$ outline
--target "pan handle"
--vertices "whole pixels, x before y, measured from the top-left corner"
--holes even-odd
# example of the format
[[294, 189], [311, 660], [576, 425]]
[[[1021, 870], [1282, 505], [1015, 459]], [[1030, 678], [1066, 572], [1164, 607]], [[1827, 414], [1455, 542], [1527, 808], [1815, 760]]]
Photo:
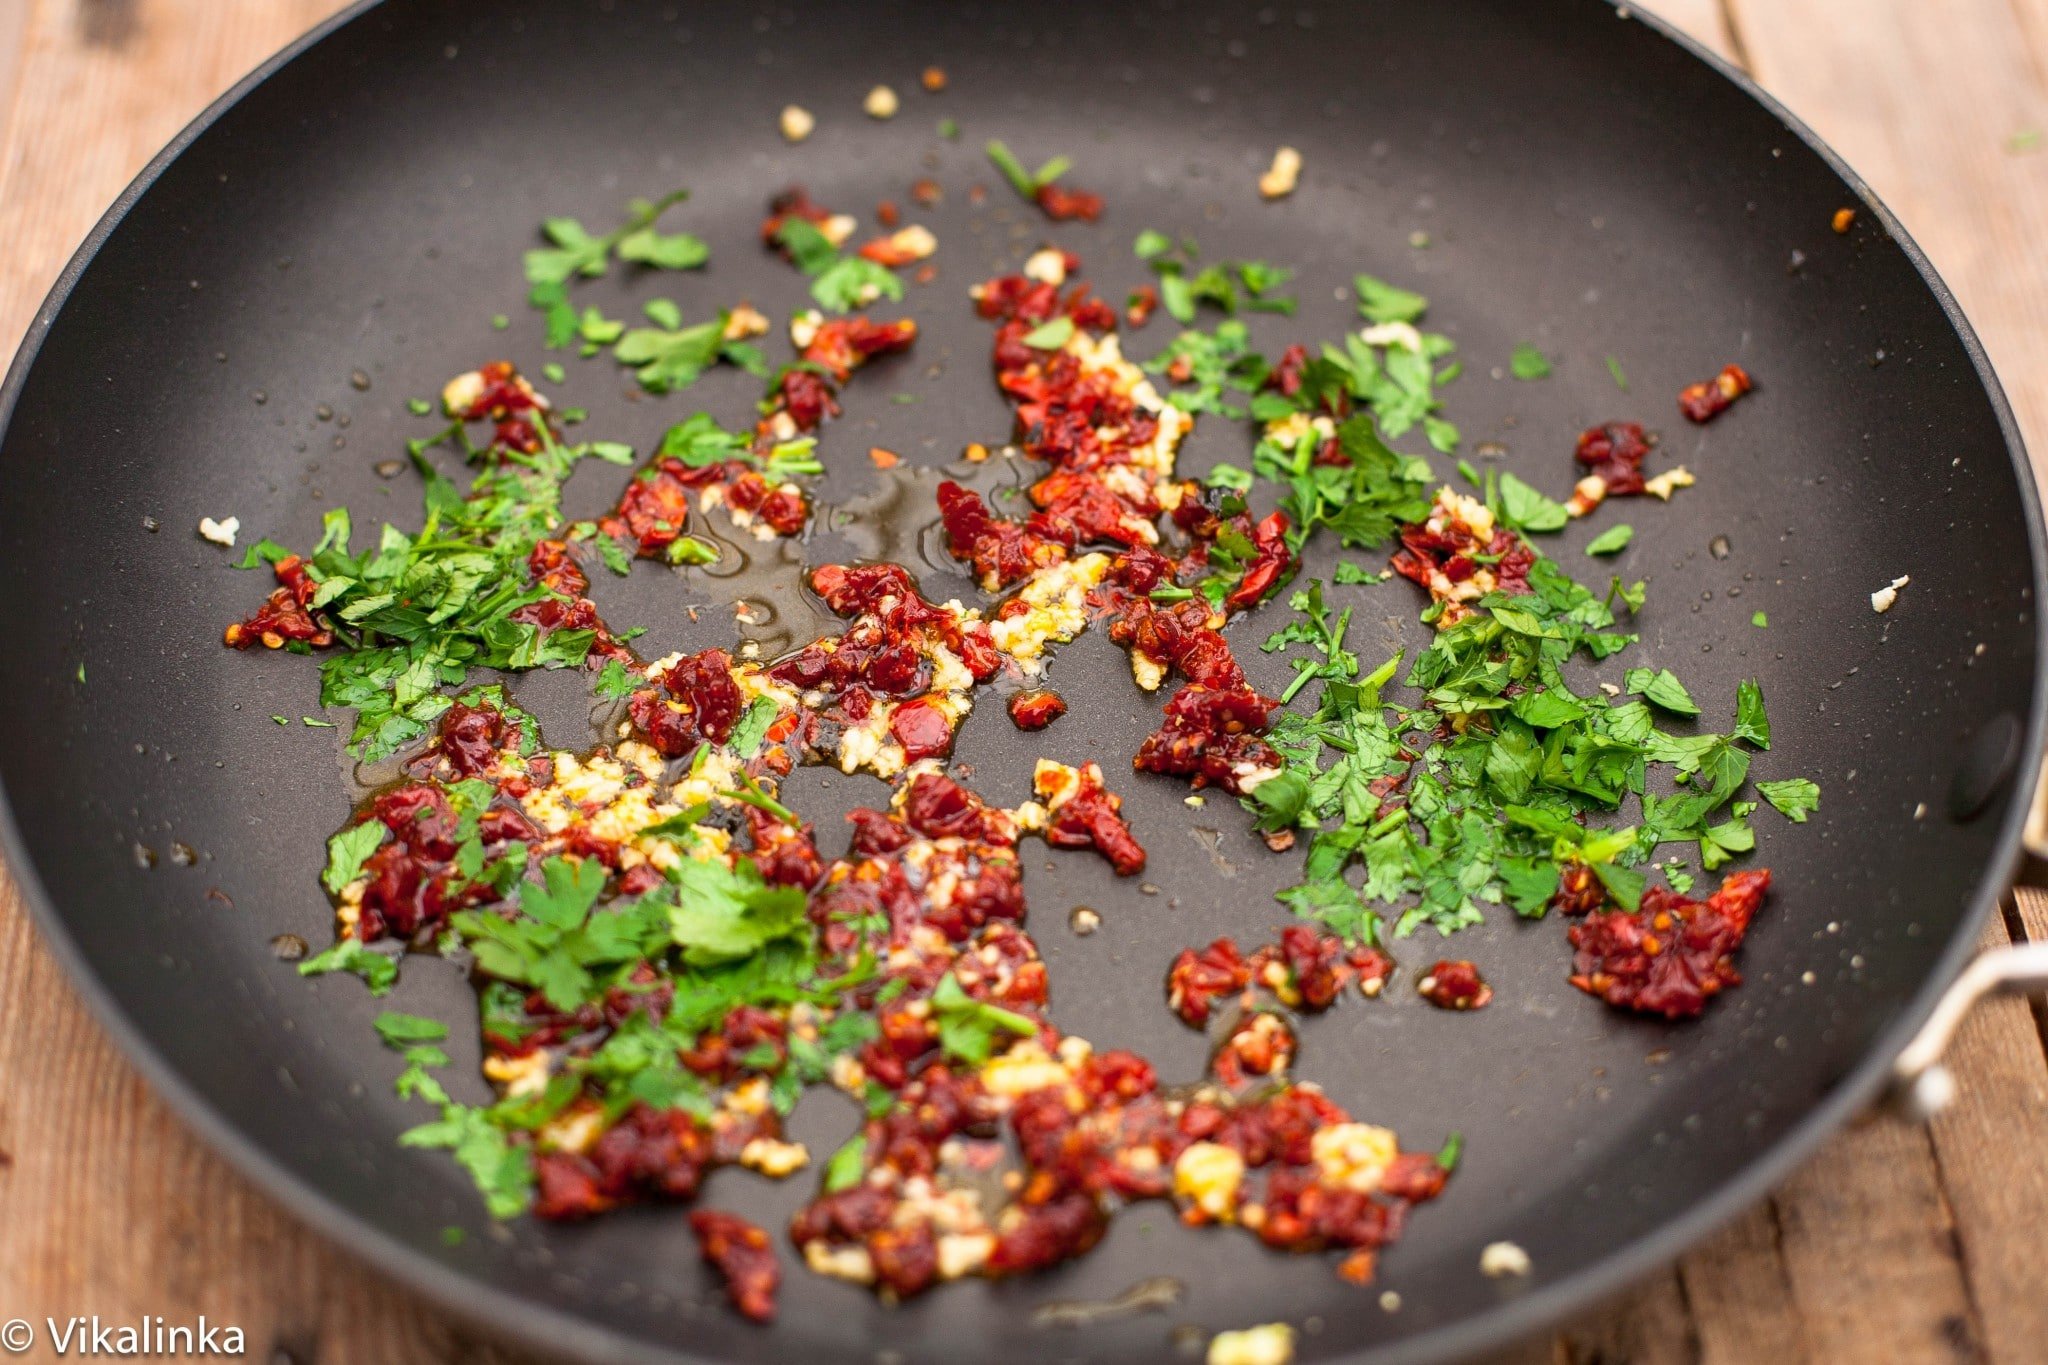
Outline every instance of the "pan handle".
[[[2048, 992], [2048, 941], [2000, 948], [1979, 955], [1947, 990], [1924, 1025], [1897, 1057], [1892, 1070], [1892, 1100], [1910, 1117], [1925, 1121], [1951, 1103], [1957, 1090], [1954, 1078], [1941, 1059], [1968, 1013], [1986, 995]], [[2023, 860], [2015, 880], [2021, 886], [2048, 887], [2048, 771], [2036, 790], [2023, 833]]]

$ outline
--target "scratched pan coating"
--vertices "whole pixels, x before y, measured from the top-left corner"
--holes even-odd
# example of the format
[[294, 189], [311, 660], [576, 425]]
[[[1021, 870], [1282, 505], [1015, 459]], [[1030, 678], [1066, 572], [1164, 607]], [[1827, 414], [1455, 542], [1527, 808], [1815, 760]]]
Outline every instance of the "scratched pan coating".
[[[2012, 859], [2041, 724], [2038, 514], [2013, 421], [1974, 339], [1926, 263], [1826, 150], [1739, 80], [1650, 24], [1591, 0], [1235, 6], [450, 4], [394, 2], [347, 15], [240, 87], [125, 194], [63, 278], [7, 381], [0, 577], [11, 589], [0, 733], [12, 863], [45, 932], [101, 1016], [188, 1119], [289, 1207], [399, 1280], [516, 1335], [591, 1359], [1169, 1360], [1173, 1327], [1316, 1320], [1303, 1359], [1440, 1360], [1530, 1330], [1666, 1259], [1757, 1196], [1872, 1093], [1891, 1054], [1968, 951]], [[1336, 335], [1352, 316], [1333, 288], [1363, 269], [1424, 291], [1468, 363], [1449, 415], [1532, 483], [1564, 487], [1576, 430], [1609, 417], [1647, 420], [1701, 480], [1669, 506], [1615, 504], [1639, 534], [1613, 568], [1651, 585], [1635, 662], [1677, 668], [1720, 726], [1739, 678], [1761, 678], [1777, 738], [1755, 775], [1815, 777], [1826, 804], [1805, 826], [1757, 816], [1775, 888], [1743, 954], [1747, 983], [1688, 1028], [1614, 1015], [1566, 986], [1563, 926], [1497, 916], [1457, 940], [1500, 991], [1476, 1017], [1426, 1009], [1408, 983], [1439, 951], [1431, 934], [1400, 944], [1398, 989], [1307, 1023], [1300, 1073], [1417, 1146], [1462, 1129], [1465, 1164], [1382, 1263], [1396, 1314], [1312, 1261], [1267, 1254], [1242, 1234], [1185, 1231], [1157, 1204], [1123, 1214], [1093, 1255], [1025, 1282], [955, 1285], [898, 1310], [792, 1267], [776, 1327], [745, 1326], [722, 1308], [675, 1208], [636, 1209], [573, 1229], [519, 1222], [492, 1234], [454, 1163], [393, 1144], [421, 1112], [390, 1093], [398, 1063], [367, 1027], [381, 1007], [472, 1017], [454, 970], [416, 958], [387, 1002], [345, 977], [304, 982], [266, 946], [279, 933], [327, 940], [321, 843], [350, 810], [339, 732], [271, 723], [318, 712], [312, 663], [218, 644], [263, 587], [192, 533], [202, 514], [305, 545], [326, 506], [411, 518], [417, 488], [375, 473], [420, 426], [403, 401], [487, 357], [545, 360], [518, 266], [544, 214], [608, 222], [628, 196], [687, 184], [695, 196], [673, 219], [714, 244], [706, 272], [578, 286], [613, 316], [662, 291], [693, 317], [745, 297], [775, 316], [797, 303], [802, 282], [755, 243], [764, 197], [788, 180], [860, 212], [928, 172], [942, 181], [940, 280], [910, 295], [924, 332], [914, 352], [859, 376], [825, 438], [826, 498], [857, 516], [803, 553], [909, 556], [936, 597], [969, 588], [916, 557], [931, 475], [885, 487], [863, 452], [880, 444], [929, 469], [1009, 430], [964, 288], [1048, 238], [1076, 250], [1111, 299], [1140, 280], [1129, 243], [1147, 225], [1194, 232], [1209, 256], [1262, 256], [1300, 268], [1301, 316], [1253, 321], [1260, 348]], [[1122, 767], [1157, 713], [1100, 633], [1086, 634], [1050, 670], [1073, 713], [1029, 738], [984, 703], [959, 741], [980, 791], [1019, 800], [1033, 756], [1103, 760], [1151, 857], [1149, 894], [1094, 859], [1027, 848], [1028, 890], [1060, 1026], [1195, 1075], [1201, 1042], [1163, 1009], [1160, 981], [1172, 952], [1221, 932], [1263, 938], [1298, 858], [1267, 855], [1229, 800], [1189, 810], [1183, 786]], [[733, 584], [645, 565], [595, 590], [610, 620], [648, 625], [650, 651], [730, 642]], [[681, 397], [635, 400], [609, 361], [574, 362], [557, 400], [591, 408], [590, 432], [642, 447], [691, 409], [742, 420], [753, 382], [719, 373]], [[1032, 161], [1065, 152], [1110, 206], [1101, 226], [1051, 226], [1010, 199], [978, 151], [994, 135]], [[1045, 1301], [1102, 1299], [1162, 1272], [1186, 1283], [1179, 1305], [1076, 1331], [1033, 1325]], [[1361, 654], [1425, 644], [1407, 584], [1344, 588]], [[555, 674], [514, 683], [556, 746], [589, 742], [583, 684]], [[1734, 359], [1760, 388], [1709, 429], [1680, 422], [1672, 395]], [[708, 1197], [778, 1228], [809, 1188], [724, 1171]], [[878, 782], [808, 773], [792, 786], [834, 853], [838, 811], [883, 796]], [[1283, 666], [1254, 647], [1285, 613], [1269, 605], [1232, 632], [1257, 686], [1280, 686]], [[1243, 428], [1206, 418], [1184, 453], [1187, 470], [1247, 455]], [[1252, 183], [1282, 141], [1304, 153], [1301, 190], [1269, 206]], [[796, 1134], [829, 1151], [853, 1115], [824, 1094], [798, 1111]], [[1524, 340], [1559, 360], [1554, 379], [1527, 385], [1489, 375]], [[1505, 1237], [1533, 1256], [1526, 1282], [1482, 1278], [1480, 1247]], [[793, 99], [821, 115], [808, 143], [784, 145], [775, 114]], [[876, 81], [903, 91], [904, 112], [886, 125], [857, 112]], [[617, 479], [601, 467], [576, 478], [572, 512], [601, 506]], [[1604, 577], [1575, 525], [1552, 548], [1582, 578]], [[456, 1037], [454, 1076], [479, 1099], [474, 1035]], [[1899, 574], [1913, 582], [1882, 618], [1866, 596]], [[1104, 924], [1084, 940], [1066, 922], [1084, 903]], [[916, 88], [927, 62], [951, 75], [943, 96]], [[1955, 805], [1959, 770], [1989, 770]]]

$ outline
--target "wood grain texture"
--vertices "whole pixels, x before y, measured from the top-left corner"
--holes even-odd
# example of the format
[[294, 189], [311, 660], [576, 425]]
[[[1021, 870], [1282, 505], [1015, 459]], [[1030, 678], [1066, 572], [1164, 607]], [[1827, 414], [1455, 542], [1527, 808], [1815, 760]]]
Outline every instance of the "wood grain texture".
[[[1696, 1251], [1605, 1309], [1499, 1356], [1500, 1365], [1687, 1365], [1691, 1362], [2038, 1361], [2048, 1337], [2042, 1228], [2048, 1228], [2048, 1029], [2040, 1008], [2006, 1000], [1969, 1022], [1953, 1056], [1963, 1099], [1929, 1128], [1878, 1115], [1836, 1138], [1811, 1165]], [[0, 882], [0, 1314], [198, 1315], [244, 1326], [253, 1359], [402, 1362], [509, 1361], [523, 1358], [478, 1341], [297, 1226], [189, 1136], [99, 1033], [34, 935], [11, 888]], [[1941, 267], [1986, 339], [2041, 459], [2048, 456], [2048, 261], [2034, 248], [2048, 224], [2048, 156], [2008, 150], [2012, 136], [2048, 123], [2048, 0], [1659, 0], [1650, 6], [1756, 74], [1861, 169]], [[340, 0], [31, 0], [0, 149], [0, 345], [12, 348], [64, 261], [107, 203], [166, 139], [241, 73], [337, 6]], [[1994, 934], [2048, 938], [2048, 895], [2024, 892]]]

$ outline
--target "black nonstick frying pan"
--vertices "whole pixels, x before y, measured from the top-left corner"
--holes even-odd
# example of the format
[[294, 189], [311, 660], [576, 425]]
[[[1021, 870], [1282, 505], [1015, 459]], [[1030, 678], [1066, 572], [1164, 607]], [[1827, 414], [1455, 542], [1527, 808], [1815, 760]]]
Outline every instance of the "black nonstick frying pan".
[[[245, 82], [156, 161], [93, 234], [39, 316], [0, 396], [0, 577], [10, 593], [0, 726], [10, 861], [50, 941], [116, 1036], [195, 1125], [288, 1206], [392, 1276], [466, 1315], [588, 1359], [1172, 1359], [1175, 1328], [1303, 1323], [1302, 1358], [1446, 1359], [1528, 1331], [1665, 1260], [1758, 1196], [1863, 1102], [1964, 959], [2012, 864], [2042, 741], [2041, 526], [2014, 420], [1956, 304], [1880, 205], [1783, 110], [1656, 23], [1596, 0], [1063, 6], [1020, 4], [739, 5], [397, 0], [348, 13]], [[1530, 482], [1562, 492], [1577, 430], [1610, 417], [1650, 421], [1701, 481], [1668, 506], [1631, 505], [1551, 547], [1584, 578], [1583, 540], [1614, 519], [1638, 526], [1617, 571], [1650, 580], [1637, 662], [1675, 667], [1702, 698], [1760, 678], [1777, 732], [1755, 775], [1818, 779], [1825, 805], [1805, 826], [1757, 816], [1775, 888], [1742, 959], [1748, 981], [1691, 1027], [1617, 1016], [1566, 986], [1564, 928], [1500, 915], [1458, 939], [1501, 995], [1476, 1016], [1431, 1011], [1406, 989], [1310, 1023], [1300, 1072], [1416, 1146], [1461, 1129], [1467, 1156], [1443, 1200], [1419, 1210], [1369, 1293], [1239, 1235], [1183, 1230], [1162, 1205], [1127, 1212], [1091, 1256], [1028, 1282], [958, 1284], [900, 1309], [792, 1269], [775, 1328], [749, 1327], [723, 1310], [674, 1208], [642, 1208], [578, 1228], [488, 1224], [455, 1165], [393, 1144], [423, 1113], [390, 1093], [399, 1060], [375, 1047], [368, 1020], [384, 1006], [469, 1019], [468, 989], [446, 963], [414, 958], [388, 1002], [346, 977], [301, 982], [269, 940], [330, 933], [318, 869], [352, 796], [339, 732], [271, 721], [319, 715], [314, 666], [218, 643], [264, 588], [193, 532], [202, 515], [304, 546], [329, 505], [413, 523], [417, 488], [378, 472], [423, 425], [404, 402], [486, 358], [545, 361], [518, 261], [546, 214], [610, 223], [629, 196], [691, 188], [675, 218], [714, 247], [705, 273], [591, 282], [586, 296], [615, 317], [664, 292], [693, 317], [745, 297], [774, 317], [798, 302], [802, 281], [757, 245], [765, 197], [799, 180], [823, 203], [863, 209], [927, 174], [941, 181], [939, 280], [909, 298], [925, 330], [914, 353], [860, 377], [825, 439], [826, 501], [856, 513], [802, 556], [918, 555], [929, 483], [875, 471], [871, 444], [933, 469], [1010, 429], [964, 289], [1048, 239], [1075, 250], [1110, 298], [1140, 280], [1130, 240], [1144, 226], [1194, 233], [1210, 256], [1265, 257], [1299, 269], [1300, 316], [1255, 320], [1260, 348], [1337, 336], [1354, 314], [1334, 290], [1361, 269], [1421, 290], [1468, 362], [1449, 415]], [[1073, 714], [1025, 738], [987, 704], [961, 736], [981, 790], [1017, 798], [1033, 755], [1105, 761], [1152, 856], [1148, 894], [1089, 858], [1030, 856], [1027, 888], [1061, 1026], [1193, 1076], [1202, 1044], [1163, 1009], [1159, 981], [1174, 950], [1228, 931], [1254, 942], [1285, 917], [1271, 897], [1297, 866], [1266, 851], [1227, 800], [1191, 812], [1177, 783], [1117, 773], [1156, 715], [1105, 638], [1088, 634], [1054, 663]], [[730, 583], [647, 566], [596, 591], [609, 620], [648, 625], [647, 652], [731, 642]], [[680, 398], [634, 399], [623, 371], [573, 360], [557, 399], [591, 409], [590, 431], [640, 446], [695, 407], [741, 420], [754, 382], [719, 373]], [[1010, 197], [979, 149], [994, 136], [1032, 163], [1063, 152], [1110, 207], [1100, 226], [1051, 225]], [[1424, 643], [1407, 584], [1344, 588], [1361, 654]], [[557, 746], [589, 743], [587, 693], [574, 674], [532, 674], [512, 684]], [[1161, 1274], [1186, 1287], [1177, 1304], [1076, 1329], [1042, 1325], [1047, 1301], [1103, 1300]], [[1672, 395], [1736, 360], [1760, 388], [1710, 428], [1680, 422]], [[808, 1189], [725, 1171], [709, 1198], [778, 1228]], [[808, 774], [796, 789], [825, 832], [880, 784]], [[1185, 449], [1185, 468], [1245, 457], [1243, 428], [1208, 420]], [[1253, 181], [1283, 141], [1304, 153], [1301, 190], [1262, 204]], [[829, 1152], [852, 1111], [826, 1096], [798, 1110], [796, 1135]], [[1560, 360], [1552, 380], [1523, 384], [1489, 374], [1524, 340]], [[1235, 632], [1256, 686], [1280, 686], [1285, 664], [1252, 648], [1275, 623], [1253, 619]], [[1527, 1279], [1483, 1278], [1479, 1250], [1505, 1238], [1530, 1252]], [[785, 102], [818, 112], [819, 132], [793, 148], [775, 130]], [[903, 91], [904, 113], [879, 124], [859, 104], [876, 82]], [[616, 491], [602, 468], [571, 487], [586, 511]], [[457, 1035], [453, 1073], [475, 1088], [475, 1038]], [[1868, 594], [1901, 574], [1912, 580], [1885, 616]], [[1441, 954], [1421, 937], [1394, 949], [1411, 970]], [[938, 598], [970, 586], [913, 558]], [[1064, 923], [1084, 903], [1104, 918], [1085, 940]], [[929, 97], [916, 74], [935, 62], [951, 84]]]

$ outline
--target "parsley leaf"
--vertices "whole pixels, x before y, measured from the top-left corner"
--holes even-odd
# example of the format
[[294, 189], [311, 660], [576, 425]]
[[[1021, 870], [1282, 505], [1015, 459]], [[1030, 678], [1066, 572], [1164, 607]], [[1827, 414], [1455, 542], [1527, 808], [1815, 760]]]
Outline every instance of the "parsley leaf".
[[993, 1054], [997, 1031], [1028, 1037], [1037, 1032], [1037, 1024], [1024, 1015], [972, 998], [950, 971], [937, 985], [931, 999], [942, 1049], [951, 1057], [975, 1065], [985, 1063]]
[[834, 1152], [826, 1165], [823, 1184], [825, 1192], [834, 1193], [851, 1188], [860, 1182], [865, 1168], [867, 1142], [864, 1134], [856, 1134]]
[[1013, 189], [1022, 199], [1035, 202], [1040, 190], [1054, 182], [1070, 168], [1072, 163], [1068, 157], [1061, 155], [1051, 158], [1035, 172], [1027, 171], [1011, 150], [1001, 140], [991, 140], [985, 147], [986, 154]]
[[1514, 348], [1510, 361], [1510, 372], [1516, 380], [1533, 381], [1550, 377], [1554, 371], [1551, 363], [1539, 348], [1527, 343], [1521, 343]]
[[682, 947], [685, 962], [707, 964], [749, 957], [774, 940], [800, 935], [806, 928], [804, 892], [799, 888], [767, 885], [754, 863], [743, 861], [732, 868], [710, 861], [684, 859], [670, 874], [680, 900], [669, 906], [669, 922], [674, 941]]
[[[728, 315], [722, 311], [716, 318], [691, 326], [636, 328], [625, 331], [613, 349], [614, 359], [633, 369], [642, 389], [658, 394], [690, 387], [708, 367], [723, 360], [755, 374], [765, 375], [766, 367], [753, 347], [727, 340], [724, 334]], [[680, 323], [671, 306], [663, 313]]]
[[297, 972], [304, 977], [340, 971], [354, 973], [362, 978], [375, 996], [385, 995], [396, 984], [399, 967], [393, 958], [370, 948], [354, 937], [345, 937], [337, 940], [331, 947], [299, 964]]
[[378, 1035], [386, 1045], [402, 1051], [414, 1044], [435, 1042], [445, 1039], [449, 1033], [448, 1026], [440, 1021], [415, 1015], [388, 1011], [379, 1015], [373, 1022]]
[[1641, 695], [1653, 704], [1670, 713], [1685, 716], [1697, 716], [1702, 712], [1677, 677], [1669, 669], [1653, 670], [1646, 668], [1634, 668], [1627, 671], [1624, 681], [1625, 691]]
[[1424, 296], [1392, 285], [1368, 274], [1355, 275], [1353, 283], [1361, 315], [1374, 323], [1415, 322], [1426, 312], [1429, 303]]
[[534, 1182], [531, 1153], [527, 1147], [514, 1144], [505, 1132], [492, 1123], [484, 1110], [447, 1102], [438, 1120], [417, 1126], [400, 1135], [399, 1145], [411, 1148], [446, 1149], [470, 1173], [493, 1218], [511, 1218], [523, 1213], [531, 1201]]
[[1756, 790], [1770, 805], [1795, 823], [1804, 823], [1811, 812], [1819, 808], [1820, 800], [1820, 787], [1809, 779], [1796, 778], [1774, 781], [1761, 781], [1756, 784]]
[[1619, 524], [1596, 536], [1586, 547], [1585, 553], [1590, 556], [1612, 555], [1620, 552], [1632, 541], [1634, 533], [1633, 527], [1627, 524]]
[[1564, 505], [1548, 497], [1510, 473], [1501, 472], [1498, 486], [1498, 513], [1509, 525], [1524, 532], [1543, 533], [1560, 530], [1569, 522], [1569, 514]]
[[1738, 684], [1737, 719], [1732, 733], [1735, 737], [1747, 740], [1760, 749], [1770, 749], [1771, 729], [1759, 683], [1754, 680], [1745, 680]]
[[331, 837], [328, 843], [328, 863], [322, 875], [322, 883], [331, 894], [339, 895], [343, 888], [359, 875], [362, 865], [384, 840], [387, 828], [377, 819], [370, 819], [346, 829]]
[[1062, 314], [1041, 324], [1026, 334], [1023, 338], [1024, 345], [1043, 350], [1057, 350], [1066, 345], [1075, 333], [1075, 324], [1070, 316]]

